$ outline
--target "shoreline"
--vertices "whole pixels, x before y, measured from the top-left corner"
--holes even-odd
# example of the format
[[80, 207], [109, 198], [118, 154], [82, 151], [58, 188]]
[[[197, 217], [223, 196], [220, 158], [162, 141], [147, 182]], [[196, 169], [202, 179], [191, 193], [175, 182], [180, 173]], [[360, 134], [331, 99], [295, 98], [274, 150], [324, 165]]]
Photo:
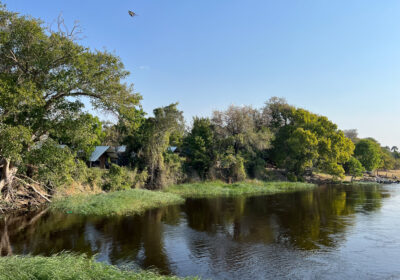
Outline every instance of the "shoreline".
[[[271, 195], [280, 193], [300, 191], [313, 188], [317, 186], [326, 184], [333, 185], [343, 184], [344, 185], [374, 185], [393, 184], [400, 183], [399, 181], [377, 181], [367, 180], [339, 181], [331, 179], [322, 179], [318, 177], [307, 178], [305, 182], [271, 181], [249, 180], [229, 184], [221, 181], [210, 181], [180, 184], [171, 186], [163, 190], [129, 189], [131, 190], [96, 193], [81, 193], [63, 197], [59, 197], [50, 203], [45, 203], [41, 206], [48, 206], [51, 211], [59, 211], [69, 214], [88, 215], [107, 216], [130, 215], [140, 214], [148, 210], [160, 207], [185, 203], [184, 202], [186, 198], [202, 198], [219, 197], [240, 196], [238, 195], [250, 196]], [[41, 208], [35, 207], [33, 208], [20, 208], [22, 209], [11, 208], [7, 211], [3, 211], [0, 215], [9, 214], [24, 214]]]

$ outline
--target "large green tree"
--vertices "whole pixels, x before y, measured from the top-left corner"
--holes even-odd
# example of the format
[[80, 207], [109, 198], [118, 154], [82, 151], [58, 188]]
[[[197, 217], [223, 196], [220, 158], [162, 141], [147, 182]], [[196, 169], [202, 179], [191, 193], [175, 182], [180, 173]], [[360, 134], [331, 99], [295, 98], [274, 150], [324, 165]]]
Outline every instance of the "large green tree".
[[129, 150], [136, 156], [132, 162], [142, 170], [147, 171], [148, 175], [147, 187], [151, 188], [162, 188], [166, 186], [174, 175], [174, 171], [178, 171], [180, 164], [180, 159], [168, 149], [172, 147], [180, 146], [184, 131], [184, 123], [183, 112], [177, 109], [178, 103], [174, 103], [167, 106], [154, 109], [154, 116], [146, 119], [135, 134], [128, 137]]
[[394, 168], [396, 161], [394, 155], [390, 150], [390, 147], [389, 149], [383, 148], [381, 148], [381, 163], [379, 167], [380, 168], [386, 170], [390, 170]]
[[273, 135], [268, 127], [264, 124], [262, 114], [259, 110], [255, 109], [250, 106], [230, 106], [226, 111], [214, 111], [211, 121], [214, 132], [215, 146], [214, 148], [217, 152], [213, 170], [221, 175], [215, 174], [229, 181], [234, 180], [241, 180], [245, 178], [247, 173], [253, 177], [265, 170], [265, 156], [266, 150], [270, 147], [271, 141]]
[[102, 129], [102, 124], [98, 118], [86, 113], [72, 111], [67, 114], [55, 122], [53, 127], [49, 130], [49, 136], [60, 144], [66, 145], [83, 159], [88, 159], [93, 151], [96, 145], [100, 145], [105, 137], [105, 133]]
[[[2, 169], [2, 175], [0, 181], [0, 192], [6, 187], [12, 187], [13, 178], [23, 164], [25, 155], [32, 151], [41, 147], [55, 132], [57, 125], [67, 120], [73, 122], [68, 124], [71, 132], [76, 131], [74, 123], [78, 126], [85, 121], [85, 115], [81, 112], [82, 106], [78, 104], [76, 100], [83, 97], [90, 101], [93, 108], [111, 112], [133, 122], [142, 115], [139, 103], [141, 97], [133, 92], [132, 86], [123, 82], [128, 74], [119, 58], [106, 51], [93, 51], [77, 43], [73, 32], [62, 30], [53, 31], [46, 29], [42, 21], [29, 17], [23, 16], [9, 11], [0, 4], [0, 120], [1, 124], [0, 131], [2, 141], [0, 143], [0, 165]], [[69, 118], [73, 114], [75, 119]]]
[[371, 138], [366, 138], [368, 139], [361, 139], [356, 145], [354, 153], [355, 157], [360, 161], [366, 170], [371, 171], [372, 171], [380, 167], [382, 163], [382, 151], [380, 146], [378, 142], [375, 140]]
[[[274, 114], [269, 122], [276, 131], [276, 136], [273, 142], [273, 148], [271, 151], [272, 158], [279, 167], [287, 169], [288, 171], [300, 176], [304, 175], [307, 170], [318, 170], [341, 178], [344, 174], [343, 164], [349, 160], [354, 150], [354, 145], [351, 140], [346, 137], [342, 131], [337, 128], [337, 125], [328, 120], [326, 117], [317, 115], [305, 110], [281, 104], [281, 100], [278, 100], [279, 104], [275, 105], [267, 102], [266, 107], [277, 108]], [[277, 102], [275, 99], [269, 102]], [[280, 114], [279, 110], [284, 110]], [[275, 121], [283, 119], [285, 121]]]
[[214, 148], [215, 146], [214, 131], [213, 131], [210, 119], [206, 118], [199, 118], [195, 117], [193, 121], [193, 125], [190, 131], [184, 140], [183, 145], [183, 153], [186, 157], [186, 168], [189, 173], [196, 172], [198, 176], [203, 179], [206, 179], [209, 171], [215, 158], [215, 152]]
[[362, 176], [365, 169], [362, 165], [360, 161], [356, 158], [352, 156], [350, 159], [344, 166], [346, 173], [347, 174], [351, 176], [353, 181], [354, 176], [355, 177], [359, 177]]

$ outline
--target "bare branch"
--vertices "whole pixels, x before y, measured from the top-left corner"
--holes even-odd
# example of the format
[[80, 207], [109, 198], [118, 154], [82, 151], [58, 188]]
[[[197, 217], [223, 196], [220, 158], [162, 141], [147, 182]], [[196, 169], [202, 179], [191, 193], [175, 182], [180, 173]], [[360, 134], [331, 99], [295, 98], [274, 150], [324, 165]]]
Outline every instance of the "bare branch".
[[47, 201], [47, 202], [51, 202], [51, 200], [50, 200], [44, 195], [37, 190], [33, 185], [28, 183], [20, 178], [16, 177], [14, 178], [26, 186], [29, 187], [36, 193], [41, 197]]

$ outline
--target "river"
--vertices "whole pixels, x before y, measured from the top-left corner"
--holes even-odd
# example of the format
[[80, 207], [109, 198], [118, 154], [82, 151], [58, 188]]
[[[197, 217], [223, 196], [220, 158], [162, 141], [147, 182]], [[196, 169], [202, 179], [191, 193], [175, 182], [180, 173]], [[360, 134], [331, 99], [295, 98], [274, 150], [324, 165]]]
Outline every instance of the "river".
[[103, 218], [99, 217], [87, 217], [42, 211], [31, 215], [3, 217], [0, 221], [0, 250], [2, 254], [18, 254], [49, 255], [64, 251], [83, 253], [93, 256], [99, 261], [129, 268], [154, 268], [164, 274], [174, 274], [180, 276], [198, 275], [205, 279], [371, 279], [400, 279], [400, 185], [382, 186], [320, 186], [313, 190], [265, 196], [224, 198], [189, 199], [182, 206], [172, 206], [149, 211], [139, 216]]

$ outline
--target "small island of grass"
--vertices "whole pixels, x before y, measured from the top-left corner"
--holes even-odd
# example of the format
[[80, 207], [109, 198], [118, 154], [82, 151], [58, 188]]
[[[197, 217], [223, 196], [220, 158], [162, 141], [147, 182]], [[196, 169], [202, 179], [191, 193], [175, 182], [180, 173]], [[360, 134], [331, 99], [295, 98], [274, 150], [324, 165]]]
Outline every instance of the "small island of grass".
[[53, 211], [59, 211], [70, 214], [105, 216], [140, 214], [147, 210], [170, 205], [180, 204], [184, 202], [185, 198], [208, 197], [226, 196], [243, 195], [262, 195], [310, 189], [316, 186], [312, 184], [295, 182], [266, 182], [253, 180], [228, 184], [220, 181], [208, 182], [190, 183], [171, 186], [163, 191], [155, 191], [135, 189], [88, 195], [81, 194], [55, 200], [50, 206]]
[[165, 190], [167, 192], [180, 195], [186, 198], [207, 197], [227, 196], [242, 195], [256, 195], [273, 194], [285, 192], [290, 192], [314, 188], [316, 186], [312, 184], [296, 182], [266, 182], [255, 180], [239, 182], [230, 184], [219, 181], [196, 183], [191, 183], [171, 186]]
[[[34, 256], [16, 256], [0, 258], [0, 280], [29, 279], [47, 280], [54, 279], [64, 280], [65, 279], [98, 280], [104, 279], [127, 280], [177, 280], [182, 278], [171, 276], [163, 276], [150, 271], [130, 271], [122, 270], [114, 266], [96, 262], [93, 258], [88, 258], [83, 255], [80, 256], [65, 253], [50, 257]], [[187, 279], [197, 279], [195, 278], [184, 278]]]
[[92, 215], [110, 216], [117, 215], [123, 215], [138, 214], [150, 209], [170, 205], [179, 204], [184, 202], [184, 199], [178, 195], [174, 194], [157, 191], [135, 189], [120, 191], [91, 195], [76, 195], [54, 201], [51, 205], [52, 211], [60, 211], [71, 214]]

